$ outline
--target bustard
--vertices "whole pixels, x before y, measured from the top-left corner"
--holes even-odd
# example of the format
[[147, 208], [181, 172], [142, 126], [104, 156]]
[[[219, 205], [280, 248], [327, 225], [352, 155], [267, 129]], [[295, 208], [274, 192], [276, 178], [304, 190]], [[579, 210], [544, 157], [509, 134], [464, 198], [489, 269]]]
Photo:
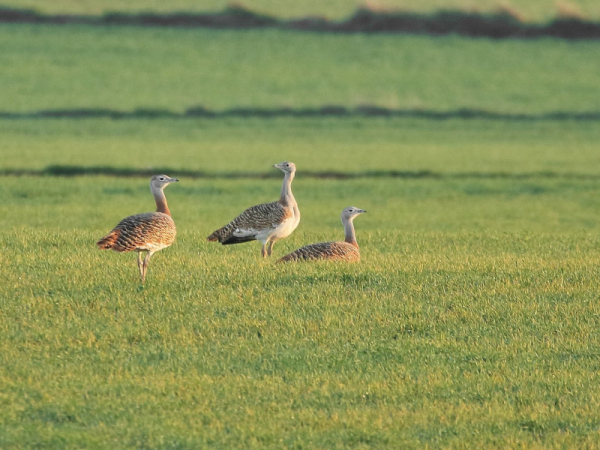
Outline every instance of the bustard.
[[[168, 185], [179, 180], [165, 175], [154, 175], [150, 181], [150, 189], [155, 199], [157, 208], [156, 212], [143, 213], [127, 217], [120, 222], [112, 231], [97, 242], [99, 249], [111, 249], [118, 252], [128, 252], [134, 250], [138, 252], [138, 266], [142, 282], [144, 282], [149, 261], [154, 253], [169, 246], [174, 242], [176, 234], [176, 227], [169, 210], [163, 189]], [[142, 252], [146, 252], [146, 256], [142, 262]]]
[[366, 210], [351, 206], [344, 209], [341, 215], [341, 219], [345, 232], [345, 242], [325, 242], [308, 245], [298, 249], [278, 260], [279, 262], [314, 260], [322, 259], [325, 260], [360, 261], [359, 247], [356, 240], [353, 222], [354, 218], [361, 214], [366, 213]]
[[270, 256], [275, 242], [288, 236], [297, 228], [300, 220], [300, 212], [292, 191], [291, 186], [296, 170], [295, 164], [291, 162], [283, 162], [272, 166], [285, 172], [280, 199], [274, 202], [262, 204], [248, 208], [228, 224], [212, 233], [206, 240], [211, 241], [217, 241], [224, 245], [234, 244], [257, 240], [262, 243], [262, 257]]

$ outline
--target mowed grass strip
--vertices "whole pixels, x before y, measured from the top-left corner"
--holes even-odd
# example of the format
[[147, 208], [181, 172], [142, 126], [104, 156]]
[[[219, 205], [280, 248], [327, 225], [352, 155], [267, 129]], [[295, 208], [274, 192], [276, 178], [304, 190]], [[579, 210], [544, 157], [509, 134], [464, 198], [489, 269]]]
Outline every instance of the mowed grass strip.
[[556, 111], [574, 112], [597, 111], [600, 98], [598, 47], [598, 42], [565, 42], [549, 39], [527, 41], [424, 37], [420, 36], [307, 34], [272, 30], [249, 30], [245, 31], [122, 27], [3, 25], [0, 29], [0, 111], [27, 112], [45, 109], [108, 108], [127, 111], [139, 108], [162, 109], [178, 112], [200, 105], [216, 110], [238, 107], [319, 107], [330, 104], [351, 107], [364, 104], [373, 104], [395, 109], [455, 110], [462, 108], [480, 109], [502, 113], [544, 113]]
[[[600, 179], [586, 179], [440, 179], [365, 178], [348, 180], [316, 179], [302, 180], [299, 174], [292, 187], [302, 212], [302, 223], [294, 235], [276, 245], [289, 250], [306, 243], [344, 237], [339, 217], [343, 207], [353, 205], [370, 211], [355, 222], [360, 237], [360, 230], [421, 232], [438, 231], [459, 232], [464, 230], [516, 232], [520, 231], [569, 233], [573, 230], [593, 232], [597, 227], [597, 213], [600, 203], [597, 191]], [[147, 179], [138, 178], [84, 177], [24, 177], [3, 177], [0, 206], [2, 229], [9, 230], [30, 227], [51, 232], [77, 229], [91, 230], [103, 236], [124, 216], [155, 210]], [[281, 179], [193, 180], [182, 178], [179, 183], [168, 187], [166, 191], [169, 204], [180, 230], [194, 230], [203, 235], [200, 244], [215, 229], [227, 223], [244, 209], [252, 205], [276, 200], [280, 195]], [[252, 245], [227, 246], [223, 251], [236, 253]], [[396, 243], [391, 241], [381, 247], [381, 251]]]
[[[456, 9], [470, 11], [494, 12], [504, 9], [511, 11], [529, 21], [544, 21], [552, 18], [557, 14], [568, 14], [590, 18], [600, 18], [600, 10], [595, 0], [574, 0], [553, 4], [543, 0], [524, 0], [511, 3], [500, 3], [495, 0], [425, 0], [416, 3], [408, 0], [387, 0], [383, 2], [371, 2], [366, 5], [376, 10], [396, 10], [426, 12], [435, 12], [441, 9]], [[99, 14], [110, 12], [194, 12], [221, 11], [231, 3], [225, 0], [204, 0], [200, 2], [189, 0], [173, 0], [167, 3], [156, 0], [131, 0], [125, 3], [117, 0], [104, 0], [93, 2], [75, 2], [71, 0], [58, 0], [51, 2], [40, 0], [4, 0], [3, 5], [19, 8], [31, 8], [44, 13]], [[322, 16], [341, 19], [350, 15], [359, 7], [364, 7], [365, 3], [358, 0], [331, 0], [324, 2], [317, 0], [306, 0], [282, 3], [275, 0], [245, 0], [239, 4], [254, 11], [283, 18], [295, 18], [307, 16]]]
[[600, 260], [597, 214], [600, 182], [593, 180], [462, 180], [307, 180], [294, 188], [304, 217], [297, 232], [274, 247], [276, 257], [304, 243], [341, 238], [340, 209], [350, 203], [369, 210], [355, 222], [364, 260], [359, 264], [274, 264], [274, 260], [262, 261], [257, 243], [227, 247], [206, 243], [205, 236], [245, 206], [274, 198], [279, 180], [184, 180], [166, 190], [180, 234], [175, 244], [153, 257], [146, 286], [140, 287], [134, 255], [97, 251], [93, 242], [125, 215], [153, 208], [146, 180], [99, 177], [71, 178], [7, 177], [2, 184], [0, 254], [4, 282], [0, 286], [0, 377], [3, 387], [0, 397], [1, 447], [37, 446], [68, 448], [87, 446], [189, 448], [212, 445], [231, 448], [300, 447], [408, 447], [519, 446], [545, 448], [597, 446], [598, 442], [598, 332], [600, 309], [597, 300]]
[[179, 176], [177, 169], [196, 171], [213, 176], [250, 173], [278, 175], [272, 164], [286, 160], [294, 161], [298, 167], [297, 185], [303, 183], [303, 171], [359, 174], [383, 174], [393, 171], [412, 173], [426, 172], [439, 175], [483, 177], [556, 174], [574, 177], [599, 176], [600, 158], [600, 125], [596, 122], [558, 121], [428, 120], [420, 119], [354, 118], [280, 118], [276, 119], [158, 119], [154, 120], [64, 119], [0, 120], [0, 131], [3, 137], [3, 149], [0, 155], [0, 170], [43, 170], [51, 166], [102, 167], [120, 169], [137, 169], [170, 168], [173, 176]]

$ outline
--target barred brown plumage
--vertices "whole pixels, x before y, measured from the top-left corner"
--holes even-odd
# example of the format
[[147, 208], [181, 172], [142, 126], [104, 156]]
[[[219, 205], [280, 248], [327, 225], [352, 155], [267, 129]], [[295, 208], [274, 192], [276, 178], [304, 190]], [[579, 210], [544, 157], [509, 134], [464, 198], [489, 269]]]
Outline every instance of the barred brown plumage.
[[[156, 201], [157, 211], [129, 216], [124, 219], [109, 233], [97, 242], [99, 249], [111, 249], [118, 252], [138, 251], [138, 266], [143, 284], [149, 261], [152, 255], [156, 252], [171, 245], [174, 241], [176, 236], [176, 225], [171, 217], [163, 190], [167, 185], [178, 180], [164, 175], [156, 175], [151, 178], [150, 185], [151, 191]], [[142, 261], [141, 255], [143, 251], [147, 252], [145, 259]]]
[[[103, 249], [111, 249], [120, 252], [126, 252], [139, 249], [144, 250], [150, 250], [150, 248], [167, 247], [171, 245], [175, 239], [176, 231], [175, 224], [171, 217], [163, 213], [156, 212], [152, 213], [146, 213], [130, 216], [124, 219], [106, 236], [97, 243]], [[109, 241], [109, 246], [102, 243]]]
[[206, 240], [213, 242], [217, 241], [224, 245], [236, 244], [255, 240], [259, 240], [262, 244], [262, 257], [270, 256], [275, 242], [288, 236], [296, 229], [300, 220], [300, 212], [291, 189], [291, 184], [295, 175], [296, 167], [294, 163], [288, 162], [283, 162], [273, 166], [282, 170], [285, 174], [279, 201], [257, 205], [247, 209], [227, 225], [213, 232]]
[[[237, 242], [230, 242], [236, 238], [234, 235], [236, 229], [266, 229], [270, 227], [275, 223], [280, 223], [293, 215], [289, 208], [286, 208], [277, 201], [274, 202], [257, 205], [249, 208], [244, 211], [230, 223], [220, 229], [216, 230], [208, 239], [210, 241], [218, 241], [225, 245]], [[257, 239], [253, 234], [251, 240]]]
[[278, 262], [283, 262], [305, 260], [311, 260], [324, 259], [333, 260], [360, 261], [360, 256], [359, 249], [353, 245], [345, 242], [324, 242], [308, 245], [298, 249], [287, 255], [281, 258]]
[[360, 214], [365, 213], [367, 211], [352, 206], [345, 208], [342, 212], [341, 218], [345, 231], [345, 242], [325, 242], [308, 245], [300, 248], [281, 258], [277, 262], [305, 261], [314, 260], [327, 260], [356, 262], [360, 261], [360, 255], [358, 243], [356, 241], [353, 223], [354, 218]]

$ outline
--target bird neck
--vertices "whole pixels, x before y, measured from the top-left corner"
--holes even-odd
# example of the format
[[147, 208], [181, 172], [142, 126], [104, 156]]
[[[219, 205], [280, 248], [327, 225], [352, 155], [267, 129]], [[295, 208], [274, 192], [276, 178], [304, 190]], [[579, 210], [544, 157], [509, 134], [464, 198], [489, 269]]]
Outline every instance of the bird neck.
[[287, 206], [293, 206], [295, 203], [295, 199], [292, 192], [291, 187], [292, 182], [295, 176], [295, 172], [286, 172], [283, 182], [281, 192], [281, 196], [279, 201], [282, 205]]
[[353, 245], [357, 248], [358, 248], [358, 244], [356, 240], [355, 231], [353, 224], [353, 219], [345, 219], [347, 220], [343, 220], [344, 229], [345, 233], [345, 242], [349, 243]]
[[162, 189], [153, 187], [151, 190], [156, 202], [157, 209], [156, 211], [171, 216], [170, 212], [165, 195]]

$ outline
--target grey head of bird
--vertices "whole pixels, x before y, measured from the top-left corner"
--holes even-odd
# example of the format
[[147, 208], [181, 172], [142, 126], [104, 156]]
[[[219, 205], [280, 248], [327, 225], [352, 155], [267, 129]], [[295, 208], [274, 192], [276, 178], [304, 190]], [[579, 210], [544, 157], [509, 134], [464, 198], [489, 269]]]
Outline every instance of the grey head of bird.
[[342, 212], [341, 217], [342, 223], [349, 220], [353, 220], [355, 217], [359, 215], [367, 212], [366, 210], [358, 208], [353, 206], [350, 206], [345, 208]]
[[172, 178], [166, 175], [162, 174], [160, 175], [155, 175], [151, 178], [150, 185], [151, 190], [153, 191], [157, 189], [162, 190], [168, 185], [174, 182], [180, 181], [176, 178]]
[[289, 162], [285, 161], [287, 162], [283, 162], [276, 164], [274, 164], [273, 167], [277, 168], [284, 172], [285, 173], [294, 173], [296, 170], [296, 166], [293, 162]]

